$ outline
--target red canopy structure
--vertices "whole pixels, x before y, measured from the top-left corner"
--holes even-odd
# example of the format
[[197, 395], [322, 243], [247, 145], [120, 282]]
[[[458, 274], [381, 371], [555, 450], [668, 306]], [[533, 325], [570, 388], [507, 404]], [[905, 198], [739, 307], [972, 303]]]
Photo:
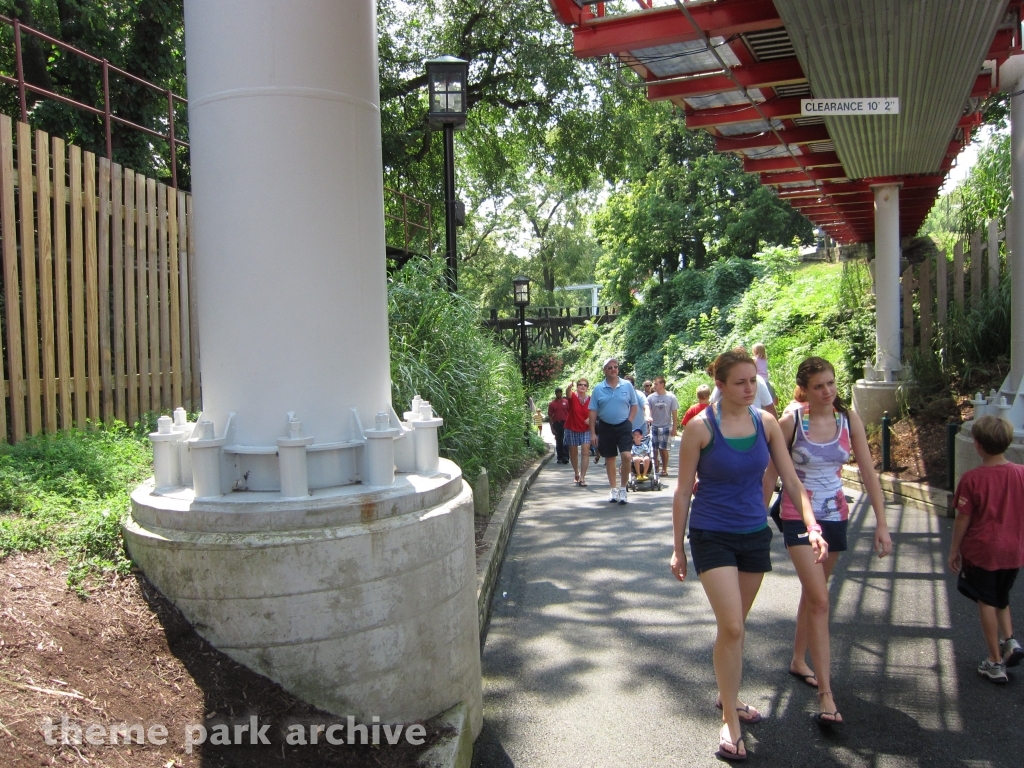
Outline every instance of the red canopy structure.
[[[593, 0], [549, 0], [558, 21], [572, 29], [575, 55], [582, 58], [613, 56], [645, 80], [649, 100], [669, 100], [684, 111], [687, 127], [706, 130], [716, 137], [717, 150], [741, 154], [746, 171], [757, 174], [795, 208], [840, 243], [873, 241], [875, 234], [873, 185], [900, 184], [899, 230], [905, 235], [916, 233], [933, 204], [945, 176], [981, 121], [980, 106], [997, 88], [997, 67], [1020, 50], [1020, 0], [782, 0], [636, 0], [637, 11], [612, 13], [607, 4]], [[878, 98], [899, 98], [899, 114], [801, 116], [801, 99]]]

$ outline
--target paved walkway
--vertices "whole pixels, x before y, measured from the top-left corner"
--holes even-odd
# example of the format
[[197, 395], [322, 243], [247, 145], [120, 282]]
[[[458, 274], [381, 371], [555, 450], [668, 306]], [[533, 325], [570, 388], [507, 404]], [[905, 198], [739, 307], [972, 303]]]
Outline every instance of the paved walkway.
[[[678, 584], [670, 575], [672, 476], [662, 491], [633, 493], [627, 506], [609, 504], [603, 466], [588, 475], [589, 489], [575, 488], [571, 468], [551, 462], [531, 488], [511, 540], [495, 596], [483, 653], [485, 726], [475, 746], [474, 765], [481, 768], [721, 766], [713, 756], [719, 725], [711, 657], [714, 618], [696, 576]], [[943, 570], [952, 522], [911, 508], [888, 507], [895, 555], [881, 561], [871, 555], [871, 510], [865, 499], [852, 493], [851, 550], [841, 559], [832, 586], [833, 686], [846, 726], [826, 735], [809, 720], [817, 705], [813, 691], [787, 673], [800, 585], [777, 534], [772, 542], [774, 571], [767, 575], [748, 622], [743, 697], [767, 715], [763, 723], [746, 729], [750, 763], [775, 766], [955, 766], [987, 768], [1024, 766], [1024, 666], [1011, 671], [1011, 683], [1000, 688], [977, 675], [975, 667], [984, 654], [975, 606], [956, 592], [954, 580]], [[1024, 628], [1024, 583], [1012, 595], [1021, 635]]]

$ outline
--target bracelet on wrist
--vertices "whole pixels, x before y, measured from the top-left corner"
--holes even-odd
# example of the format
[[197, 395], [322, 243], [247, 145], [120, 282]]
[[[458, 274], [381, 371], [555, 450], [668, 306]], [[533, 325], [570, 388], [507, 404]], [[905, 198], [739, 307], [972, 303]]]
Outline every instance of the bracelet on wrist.
[[822, 528], [819, 524], [815, 523], [808, 526], [807, 525], [807, 529], [808, 533], [814, 532], [815, 533], [822, 534]]

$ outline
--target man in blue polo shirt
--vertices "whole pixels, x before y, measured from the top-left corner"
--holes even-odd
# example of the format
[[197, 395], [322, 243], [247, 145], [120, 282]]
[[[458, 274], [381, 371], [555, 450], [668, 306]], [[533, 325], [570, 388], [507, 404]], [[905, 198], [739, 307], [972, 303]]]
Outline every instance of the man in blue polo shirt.
[[[611, 491], [609, 502], [627, 503], [627, 489], [632, 443], [632, 422], [638, 410], [638, 398], [633, 386], [618, 375], [619, 367], [617, 359], [609, 358], [602, 367], [606, 378], [594, 387], [590, 397], [589, 412], [591, 439], [597, 445], [600, 456], [604, 457]], [[620, 474], [622, 488], [616, 488], [615, 462], [617, 456], [621, 458]]]

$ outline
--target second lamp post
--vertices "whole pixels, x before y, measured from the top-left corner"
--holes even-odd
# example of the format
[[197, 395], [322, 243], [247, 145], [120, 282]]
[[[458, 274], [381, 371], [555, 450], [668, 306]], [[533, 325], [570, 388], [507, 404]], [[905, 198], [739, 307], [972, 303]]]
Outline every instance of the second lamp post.
[[467, 98], [468, 62], [452, 56], [444, 56], [426, 61], [429, 97], [428, 122], [432, 129], [442, 127], [444, 134], [444, 168], [447, 283], [453, 293], [457, 288], [457, 255], [456, 244], [457, 204], [455, 196], [454, 149], [454, 130], [464, 127], [466, 120]]

